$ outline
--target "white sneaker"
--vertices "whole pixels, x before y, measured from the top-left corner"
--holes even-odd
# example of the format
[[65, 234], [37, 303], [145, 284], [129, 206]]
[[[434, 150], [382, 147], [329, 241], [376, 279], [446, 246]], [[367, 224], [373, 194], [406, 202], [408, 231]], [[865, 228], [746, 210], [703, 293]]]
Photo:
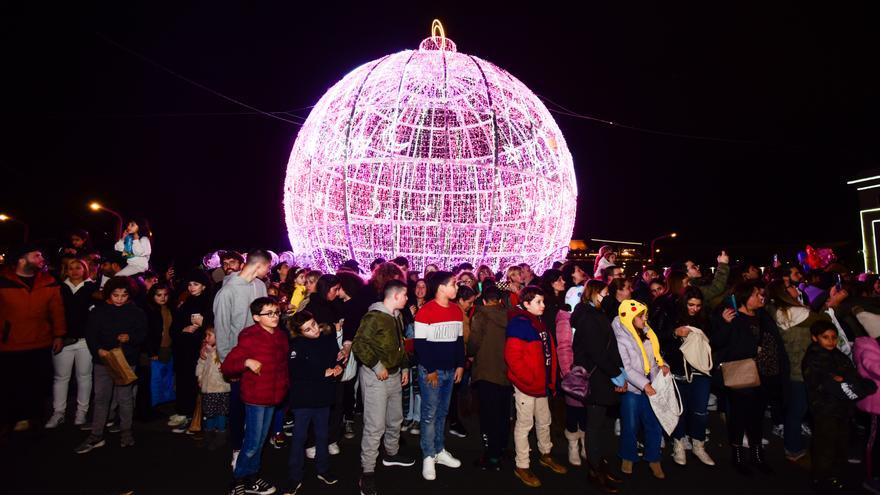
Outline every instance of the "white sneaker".
[[184, 416], [175, 414], [169, 417], [169, 421], [167, 423], [168, 426], [175, 427], [180, 426], [186, 423], [187, 418]]
[[704, 442], [693, 440], [693, 454], [704, 464], [710, 466], [714, 466], [715, 464], [714, 460], [712, 459], [706, 451]]
[[425, 457], [423, 460], [422, 475], [425, 480], [432, 481], [436, 479], [435, 461], [435, 457]]
[[673, 452], [672, 456], [675, 463], [682, 466], [686, 465], [686, 452], [683, 440], [677, 439], [673, 439]]
[[336, 455], [340, 454], [340, 449], [337, 443], [335, 442], [328, 445], [328, 450], [330, 455]]
[[75, 420], [74, 425], [79, 426], [86, 424], [86, 413], [82, 412], [84, 413], [77, 412], [75, 418]]
[[310, 447], [305, 449], [305, 452], [306, 458], [311, 459], [315, 459], [316, 455], [316, 448], [314, 447]]
[[64, 413], [54, 413], [45, 425], [45, 429], [53, 429], [57, 427], [65, 421]]
[[237, 461], [240, 451], [238, 450], [233, 450], [232, 453], [231, 466], [233, 471], [235, 470]]
[[452, 456], [448, 451], [444, 449], [435, 456], [435, 462], [441, 465], [452, 468], [457, 468], [461, 466], [461, 462], [457, 459]]

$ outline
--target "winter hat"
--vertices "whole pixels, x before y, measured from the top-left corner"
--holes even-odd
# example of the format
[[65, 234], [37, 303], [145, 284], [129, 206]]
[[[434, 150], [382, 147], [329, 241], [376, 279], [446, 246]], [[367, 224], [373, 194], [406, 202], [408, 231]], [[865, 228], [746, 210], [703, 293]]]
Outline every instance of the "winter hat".
[[206, 288], [211, 286], [210, 280], [208, 276], [204, 271], [196, 269], [188, 273], [184, 280], [184, 284], [188, 284], [191, 282], [196, 282], [201, 284], [205, 286]]
[[34, 243], [23, 243], [10, 250], [9, 256], [7, 258], [7, 262], [10, 264], [16, 264], [18, 260], [25, 257], [29, 253], [37, 251], [42, 251], [41, 247]]
[[[621, 323], [627, 329], [639, 346], [643, 359], [644, 370], [646, 375], [650, 374], [650, 363], [641, 337], [638, 330], [633, 326], [633, 319], [638, 315], [643, 314], [647, 315], [648, 308], [641, 302], [634, 300], [625, 300], [619, 305], [618, 312]], [[655, 360], [659, 367], [664, 365], [660, 350], [659, 342], [655, 333], [646, 322], [645, 332], [651, 342]]]

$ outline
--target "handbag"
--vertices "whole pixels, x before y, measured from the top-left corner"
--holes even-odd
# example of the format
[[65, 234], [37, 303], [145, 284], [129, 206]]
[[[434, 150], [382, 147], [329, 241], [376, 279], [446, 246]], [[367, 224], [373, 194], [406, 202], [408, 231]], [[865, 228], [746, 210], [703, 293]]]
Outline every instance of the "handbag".
[[107, 367], [115, 385], [120, 386], [129, 385], [137, 380], [137, 376], [127, 361], [120, 346], [110, 350], [102, 359]]
[[712, 350], [707, 337], [700, 329], [688, 326], [690, 332], [679, 348], [685, 361], [685, 378], [688, 383], [692, 382], [693, 373], [691, 367], [706, 375], [711, 375], [711, 371], [713, 367]]
[[756, 362], [754, 358], [747, 358], [747, 359], [725, 362], [720, 364], [724, 385], [729, 388], [736, 389], [759, 387], [761, 383]]
[[574, 366], [569, 373], [564, 376], [561, 383], [562, 390], [568, 395], [582, 402], [589, 396], [590, 390], [590, 376], [595, 370], [595, 366], [592, 371], [588, 371], [581, 366]]

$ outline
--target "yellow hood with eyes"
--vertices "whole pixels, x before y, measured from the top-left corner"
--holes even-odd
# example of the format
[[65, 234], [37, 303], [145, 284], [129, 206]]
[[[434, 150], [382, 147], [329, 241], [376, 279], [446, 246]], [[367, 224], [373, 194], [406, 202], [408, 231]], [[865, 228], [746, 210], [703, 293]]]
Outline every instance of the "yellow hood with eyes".
[[[621, 322], [637, 343], [642, 354], [644, 370], [646, 375], [650, 375], [651, 367], [644, 344], [639, 332], [633, 325], [633, 319], [637, 316], [641, 314], [647, 315], [647, 306], [637, 300], [623, 300], [618, 309], [618, 314]], [[645, 333], [650, 341], [655, 360], [658, 366], [664, 366], [664, 362], [660, 353], [660, 347], [658, 339], [655, 333], [650, 327], [646, 320], [645, 327]]]

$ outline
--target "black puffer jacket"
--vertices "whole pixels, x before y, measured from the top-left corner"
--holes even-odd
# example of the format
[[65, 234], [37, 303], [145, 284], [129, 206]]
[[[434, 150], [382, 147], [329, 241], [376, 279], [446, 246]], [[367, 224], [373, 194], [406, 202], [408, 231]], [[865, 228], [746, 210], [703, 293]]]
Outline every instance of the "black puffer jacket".
[[620, 394], [616, 393], [611, 378], [618, 376], [621, 372], [622, 362], [612, 327], [605, 313], [589, 304], [580, 302], [575, 308], [571, 318], [571, 324], [575, 331], [572, 344], [574, 366], [580, 366], [587, 370], [592, 372], [590, 379], [590, 393], [586, 400], [587, 404], [608, 406], [617, 404], [620, 400]]

